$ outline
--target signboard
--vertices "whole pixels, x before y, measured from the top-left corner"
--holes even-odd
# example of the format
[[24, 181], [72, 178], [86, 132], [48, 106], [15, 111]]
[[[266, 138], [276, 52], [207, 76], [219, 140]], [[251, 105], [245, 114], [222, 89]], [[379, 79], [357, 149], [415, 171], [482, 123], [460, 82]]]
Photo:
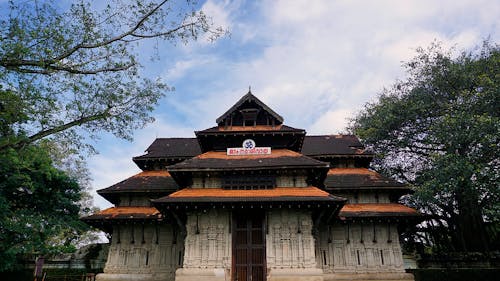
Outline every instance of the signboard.
[[230, 156], [234, 156], [253, 155], [266, 155], [271, 154], [271, 147], [256, 147], [255, 141], [251, 139], [247, 139], [243, 141], [242, 146], [241, 148], [227, 148], [227, 155]]

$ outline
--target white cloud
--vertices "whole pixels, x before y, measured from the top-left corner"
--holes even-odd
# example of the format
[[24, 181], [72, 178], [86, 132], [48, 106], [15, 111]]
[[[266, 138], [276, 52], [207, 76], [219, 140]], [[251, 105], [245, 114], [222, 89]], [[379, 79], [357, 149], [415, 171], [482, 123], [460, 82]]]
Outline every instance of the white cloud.
[[135, 143], [125, 146], [111, 147], [99, 157], [92, 160], [96, 186], [104, 188], [138, 172], [130, 158], [139, 154], [157, 137], [192, 136], [192, 131], [215, 125], [215, 119], [226, 110], [244, 94], [248, 85], [252, 85], [252, 92], [285, 118], [288, 125], [304, 128], [311, 134], [338, 133], [347, 123], [346, 118], [351, 117], [365, 103], [373, 100], [384, 86], [389, 86], [396, 78], [404, 76], [400, 62], [412, 59], [418, 46], [426, 46], [434, 40], [442, 41], [445, 48], [456, 45], [458, 49], [469, 48], [478, 44], [490, 34], [495, 42], [500, 39], [500, 3], [496, 1], [462, 1], [458, 0], [436, 1], [329, 1], [310, 1], [266, 0], [255, 2], [208, 0], [201, 9], [212, 17], [216, 25], [228, 26], [232, 34], [230, 38], [214, 44], [207, 44], [202, 40], [195, 44], [179, 47], [183, 50], [173, 66], [167, 66], [163, 73], [167, 80], [174, 80], [177, 91], [167, 97], [159, 110], [175, 112], [184, 122], [167, 119], [168, 114], [161, 115], [155, 124], [137, 133]]
[[101, 208], [106, 208], [112, 205], [96, 193], [96, 190], [108, 187], [136, 174], [142, 171], [132, 162], [132, 157], [142, 155], [147, 147], [158, 137], [194, 137], [193, 130], [177, 126], [173, 123], [169, 124], [162, 118], [156, 117], [157, 121], [144, 129], [136, 132], [133, 142], [127, 142], [119, 140], [112, 141], [111, 145], [106, 145], [105, 150], [101, 149], [100, 154], [94, 156], [89, 159], [89, 167], [91, 172], [91, 176], [93, 180], [93, 188], [92, 193], [95, 205]]

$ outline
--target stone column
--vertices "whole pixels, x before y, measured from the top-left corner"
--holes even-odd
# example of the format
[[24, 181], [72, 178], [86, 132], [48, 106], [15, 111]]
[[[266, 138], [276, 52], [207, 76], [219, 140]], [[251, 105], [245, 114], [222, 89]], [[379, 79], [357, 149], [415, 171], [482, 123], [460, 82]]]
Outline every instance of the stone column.
[[173, 226], [166, 224], [127, 224], [114, 227], [113, 236], [111, 243], [107, 261], [104, 269], [104, 273], [98, 274], [96, 279], [99, 281], [163, 281], [174, 280], [174, 272], [177, 267], [177, 254], [172, 256], [171, 251], [182, 254], [182, 249], [178, 248], [183, 246], [183, 241], [173, 241]]
[[231, 217], [229, 212], [225, 210], [212, 210], [205, 212], [193, 212], [188, 214], [187, 219], [186, 228], [187, 234], [185, 240], [185, 250], [183, 267], [176, 270], [175, 281], [189, 281], [193, 280], [200, 281], [222, 281], [229, 280], [230, 276], [231, 262], [231, 235], [229, 227]]
[[322, 270], [316, 267], [315, 247], [314, 249], [315, 242], [312, 233], [312, 229], [313, 223], [310, 211], [283, 209], [281, 210], [272, 210], [268, 212], [268, 233], [266, 236], [266, 247], [268, 274], [268, 280], [273, 281], [301, 280], [306, 281], [323, 281]]

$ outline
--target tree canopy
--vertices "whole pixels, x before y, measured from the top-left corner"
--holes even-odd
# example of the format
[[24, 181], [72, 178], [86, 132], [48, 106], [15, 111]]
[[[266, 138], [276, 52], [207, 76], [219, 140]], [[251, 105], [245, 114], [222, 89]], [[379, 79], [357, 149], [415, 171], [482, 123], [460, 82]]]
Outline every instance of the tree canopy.
[[32, 145], [21, 150], [7, 149], [0, 156], [0, 174], [2, 178], [0, 185], [0, 271], [12, 268], [16, 260], [16, 254], [29, 253], [45, 254], [69, 250], [73, 248], [72, 242], [78, 239], [83, 232], [90, 228], [78, 219], [82, 211], [79, 202], [83, 193], [77, 182], [62, 171], [55, 168], [46, 150], [34, 145]]
[[7, 11], [3, 10], [0, 22], [0, 108], [8, 114], [16, 109], [22, 116], [1, 120], [12, 131], [0, 140], [0, 150], [10, 147], [19, 147], [47, 137], [65, 138], [76, 144], [85, 136], [95, 137], [99, 132], [109, 132], [119, 137], [129, 139], [133, 130], [141, 127], [152, 120], [150, 113], [168, 88], [162, 81], [141, 77], [138, 48], [139, 41], [154, 38], [157, 42], [186, 43], [201, 36], [211, 41], [224, 34], [224, 30], [211, 24], [210, 19], [203, 12], [199, 11], [193, 1], [112, 1], [104, 7], [93, 7], [90, 1], [77, 1], [67, 8], [58, 6], [56, 1], [41, 1], [11, 1]]
[[357, 135], [380, 157], [374, 164], [374, 168], [397, 179], [414, 186], [415, 194], [407, 201], [429, 217], [427, 221], [420, 225], [420, 232], [413, 237], [438, 251], [486, 251], [499, 246], [493, 244], [497, 236], [488, 232], [497, 227], [500, 220], [500, 151], [499, 147], [500, 129], [500, 47], [486, 40], [482, 46], [470, 51], [463, 51], [453, 56], [453, 50], [444, 50], [438, 42], [425, 49], [419, 47], [417, 56], [404, 65], [408, 74], [406, 79], [398, 81], [383, 91], [375, 102], [367, 104], [351, 121], [350, 130]]
[[50, 0], [38, 1], [12, 1], [0, 4], [0, 177], [0, 271], [12, 268], [15, 256], [21, 253], [37, 253], [42, 254], [69, 249], [87, 227], [77, 219], [91, 207], [86, 189], [89, 185], [88, 172], [81, 154], [82, 148], [89, 147], [88, 140], [104, 132], [111, 133], [120, 138], [131, 139], [133, 130], [142, 127], [153, 120], [151, 113], [158, 101], [170, 88], [161, 81], [142, 77], [140, 60], [144, 55], [139, 53], [140, 42], [153, 38], [157, 46], [157, 56], [162, 56], [161, 43], [188, 43], [202, 37], [207, 40], [214, 40], [226, 33], [222, 28], [213, 26], [210, 18], [200, 11], [195, 1], [185, 0], [133, 1], [94, 1], [76, 0], [70, 3]]

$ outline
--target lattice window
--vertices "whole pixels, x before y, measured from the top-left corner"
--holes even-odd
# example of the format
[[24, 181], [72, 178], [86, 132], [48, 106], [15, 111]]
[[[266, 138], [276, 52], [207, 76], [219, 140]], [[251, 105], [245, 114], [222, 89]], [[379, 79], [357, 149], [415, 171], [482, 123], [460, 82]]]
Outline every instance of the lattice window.
[[276, 187], [276, 176], [227, 176], [222, 179], [222, 188], [227, 189], [243, 190], [266, 189], [271, 189]]

